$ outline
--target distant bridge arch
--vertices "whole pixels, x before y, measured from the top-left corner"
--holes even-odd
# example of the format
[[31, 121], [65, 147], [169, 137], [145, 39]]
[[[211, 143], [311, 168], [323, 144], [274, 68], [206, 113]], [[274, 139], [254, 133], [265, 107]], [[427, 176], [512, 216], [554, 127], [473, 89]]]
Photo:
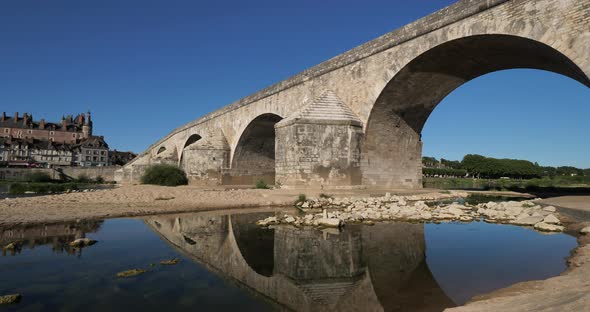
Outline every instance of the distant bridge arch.
[[231, 160], [231, 174], [233, 179], [232, 184], [253, 184], [259, 180], [263, 180], [267, 183], [274, 184], [275, 176], [275, 143], [276, 139], [275, 130], [275, 125], [284, 118], [274, 113], [266, 113], [258, 116], [251, 121], [242, 132], [236, 145]]

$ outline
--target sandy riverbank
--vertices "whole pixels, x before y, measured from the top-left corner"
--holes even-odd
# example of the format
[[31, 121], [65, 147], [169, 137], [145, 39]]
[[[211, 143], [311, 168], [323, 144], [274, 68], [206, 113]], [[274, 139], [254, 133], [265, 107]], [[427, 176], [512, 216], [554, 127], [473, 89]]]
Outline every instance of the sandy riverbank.
[[[98, 190], [90, 192], [71, 193], [8, 199], [0, 200], [0, 226], [22, 224], [51, 223], [73, 221], [80, 219], [98, 219], [135, 216], [166, 213], [189, 212], [219, 209], [292, 206], [299, 194], [318, 197], [321, 192], [312, 190], [291, 190], [287, 189], [273, 190], [241, 189], [225, 189], [221, 188], [205, 189], [191, 186], [167, 187], [144, 185], [129, 185], [106, 190]], [[385, 191], [374, 190], [370, 191], [359, 189], [355, 190], [338, 190], [330, 191], [329, 195], [342, 196], [366, 196], [384, 194]], [[412, 194], [437, 192], [433, 190], [388, 190], [400, 194]]]

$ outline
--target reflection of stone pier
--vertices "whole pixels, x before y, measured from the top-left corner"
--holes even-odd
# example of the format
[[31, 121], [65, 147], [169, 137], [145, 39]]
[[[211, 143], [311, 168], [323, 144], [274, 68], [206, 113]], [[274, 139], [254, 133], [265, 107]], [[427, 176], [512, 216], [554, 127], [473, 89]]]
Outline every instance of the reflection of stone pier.
[[204, 265], [221, 276], [230, 278], [242, 286], [266, 298], [271, 302], [284, 308], [300, 311], [438, 311], [454, 305], [439, 287], [426, 265], [425, 254], [424, 227], [419, 224], [382, 224], [371, 227], [351, 225], [338, 235], [311, 229], [298, 229], [290, 227], [278, 227], [274, 229], [263, 229], [254, 225], [254, 221], [261, 218], [265, 214], [243, 214], [230, 216], [196, 215], [146, 217], [146, 222], [163, 238], [188, 257]]

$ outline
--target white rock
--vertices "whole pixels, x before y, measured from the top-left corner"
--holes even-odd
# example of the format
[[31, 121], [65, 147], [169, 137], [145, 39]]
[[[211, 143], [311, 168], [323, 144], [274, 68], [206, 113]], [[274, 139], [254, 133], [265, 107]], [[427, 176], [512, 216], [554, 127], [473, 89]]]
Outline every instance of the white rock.
[[551, 212], [555, 212], [556, 210], [557, 209], [553, 206], [546, 206], [548, 207], [544, 207], [543, 210], [546, 211]]
[[581, 234], [586, 234], [584, 235], [590, 234], [590, 226], [586, 226], [588, 227], [585, 227], [582, 229], [580, 231]]
[[286, 217], [284, 220], [286, 223], [291, 223], [295, 222], [295, 218], [291, 216]]
[[420, 218], [425, 220], [429, 220], [432, 219], [432, 215], [431, 212], [427, 211], [422, 211], [420, 214]]
[[562, 226], [550, 224], [542, 222], [540, 222], [536, 224], [535, 223], [534, 228], [541, 231], [554, 232], [562, 232], [564, 229], [564, 227]]
[[278, 222], [276, 217], [268, 217], [268, 218], [261, 220], [260, 219], [257, 223], [257, 225], [262, 226], [266, 226], [279, 223]]
[[317, 219], [318, 225], [329, 227], [340, 227], [342, 224], [342, 220], [338, 219], [332, 219], [322, 218], [318, 220]]
[[462, 216], [458, 219], [461, 221], [467, 222], [468, 221], [472, 221], [473, 219], [472, 217], [468, 216]]
[[309, 203], [308, 202], [304, 202], [301, 206], [303, 208], [309, 208]]
[[538, 223], [543, 221], [544, 217], [540, 216], [531, 216], [529, 217], [523, 218], [512, 221], [510, 223], [517, 225], [533, 226], [534, 225]]
[[513, 216], [517, 216], [521, 214], [523, 210], [521, 207], [520, 207], [511, 206], [506, 208], [506, 214]]
[[458, 208], [454, 205], [452, 205], [448, 207], [447, 210], [449, 213], [455, 215], [455, 217], [458, 217], [462, 215], [463, 214], [463, 210], [459, 208]]
[[551, 224], [555, 224], [558, 225], [562, 223], [560, 221], [555, 215], [551, 214], [547, 216], [543, 219], [544, 224], [545, 223]]

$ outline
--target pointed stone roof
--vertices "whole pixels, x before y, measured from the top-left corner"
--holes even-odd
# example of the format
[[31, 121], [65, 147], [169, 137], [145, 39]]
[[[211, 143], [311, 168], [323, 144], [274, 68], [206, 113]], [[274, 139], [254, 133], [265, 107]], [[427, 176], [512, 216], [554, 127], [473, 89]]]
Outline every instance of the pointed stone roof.
[[354, 113], [343, 101], [339, 99], [335, 93], [331, 91], [327, 91], [317, 98], [310, 104], [306, 106], [300, 111], [278, 123], [277, 127], [285, 126], [294, 123], [312, 123], [335, 124], [344, 124], [349, 125], [362, 126], [362, 122]]
[[199, 140], [193, 144], [189, 145], [186, 149], [197, 150], [201, 150], [205, 149], [214, 150], [229, 150], [229, 145], [224, 135], [221, 131], [217, 131], [214, 133], [204, 136]]

